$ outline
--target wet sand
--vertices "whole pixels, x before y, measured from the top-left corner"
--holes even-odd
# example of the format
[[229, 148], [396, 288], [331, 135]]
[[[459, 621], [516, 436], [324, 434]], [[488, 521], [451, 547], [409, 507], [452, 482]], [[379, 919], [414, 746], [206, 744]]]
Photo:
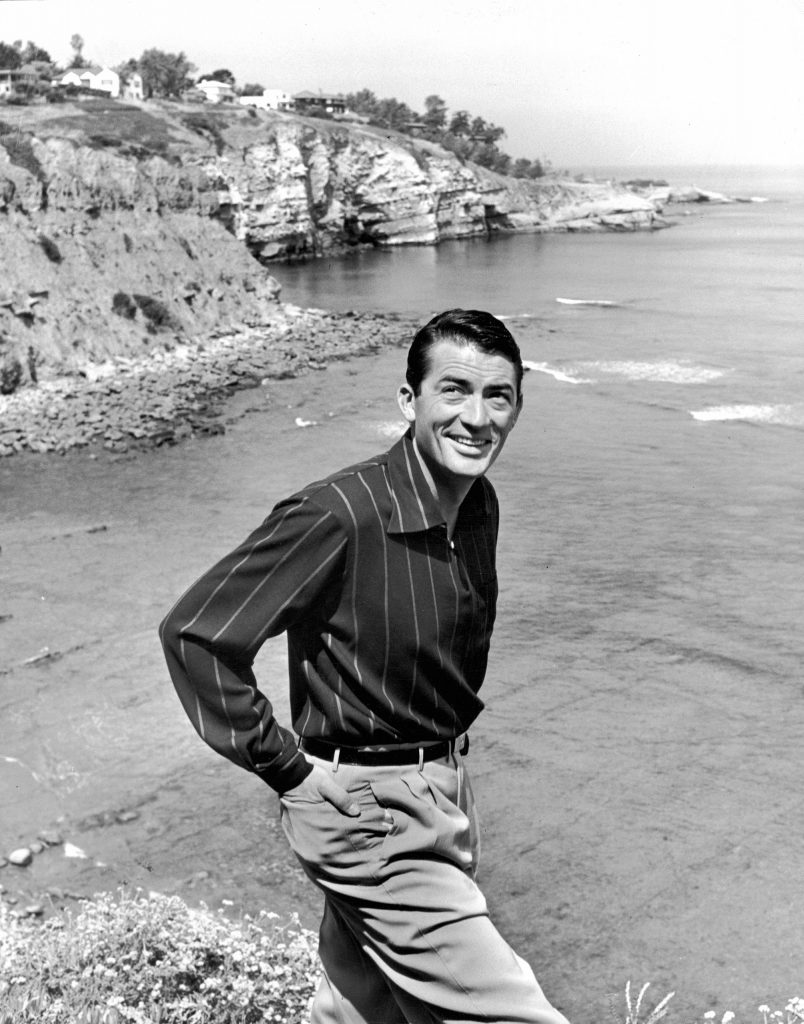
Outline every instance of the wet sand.
[[[0, 881], [21, 906], [48, 893], [55, 904], [121, 885], [140, 886], [238, 910], [297, 911], [305, 925], [315, 927], [320, 904], [285, 847], [272, 792], [207, 749], [190, 728], [168, 681], [155, 626], [182, 589], [250, 530], [280, 497], [322, 473], [387, 447], [397, 410], [392, 397], [401, 357], [394, 352], [331, 365], [327, 370], [237, 394], [225, 406], [226, 433], [151, 452], [19, 456], [0, 463], [0, 491], [4, 507], [0, 641], [0, 852], [25, 844], [44, 828], [55, 828], [87, 857], [66, 857], [64, 845], [45, 849], [28, 868], [0, 868]], [[601, 666], [571, 667], [538, 695], [539, 727], [516, 734], [510, 725], [532, 714], [535, 697], [502, 650], [494, 652], [486, 712], [475, 732], [471, 763], [484, 822], [485, 858], [481, 879], [496, 920], [532, 962], [549, 995], [577, 1022], [620, 1015], [624, 981], [652, 981], [656, 999], [678, 986], [674, 1019], [691, 1019], [711, 1006], [751, 1013], [759, 1002], [787, 999], [800, 972], [801, 898], [794, 884], [802, 826], [801, 769], [794, 751], [778, 750], [797, 734], [796, 682], [764, 695], [760, 726], [750, 696], [735, 699], [716, 684], [728, 665], [713, 665], [709, 698], [685, 690], [690, 678], [665, 654], [666, 673], [657, 679], [653, 650], [601, 652]], [[285, 722], [284, 644], [268, 643], [258, 657], [257, 674]], [[757, 730], [750, 758], [718, 741], [706, 749], [706, 723], [717, 720], [736, 737]], [[545, 420], [562, 415], [556, 382], [536, 381]], [[610, 674], [626, 665], [642, 685], [638, 698], [615, 687]], [[518, 571], [515, 530], [508, 530], [500, 556], [509, 577]], [[677, 719], [679, 694], [696, 705], [699, 729]], [[509, 597], [501, 613], [516, 617], [516, 598]], [[503, 476], [498, 489], [512, 493], [516, 483]]]

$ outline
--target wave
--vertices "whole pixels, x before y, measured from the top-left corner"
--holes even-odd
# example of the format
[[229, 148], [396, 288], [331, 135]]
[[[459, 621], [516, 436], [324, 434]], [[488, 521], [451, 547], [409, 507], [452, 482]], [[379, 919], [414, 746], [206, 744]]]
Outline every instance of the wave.
[[575, 384], [592, 383], [592, 381], [579, 377], [573, 376], [546, 363], [539, 363], [528, 360], [523, 360], [523, 367], [527, 370], [544, 373], [552, 377], [556, 380], [560, 382]]
[[791, 426], [804, 426], [804, 406], [787, 404], [764, 404], [758, 405], [742, 404], [711, 407], [690, 412], [691, 416], [698, 421], [707, 422], [741, 421]]
[[595, 299], [581, 299], [557, 297], [555, 301], [560, 304], [572, 306], [588, 306], [609, 308], [618, 306], [620, 304], [613, 300]]
[[723, 376], [725, 371], [692, 364], [668, 360], [656, 362], [622, 360], [624, 361], [594, 361], [578, 363], [576, 367], [588, 372], [620, 377], [634, 381], [647, 381], [661, 383], [688, 384], [706, 383]]
[[407, 428], [407, 424], [403, 421], [399, 420], [391, 420], [387, 421], [383, 421], [372, 424], [372, 428], [380, 437], [392, 439], [397, 439], [402, 436]]

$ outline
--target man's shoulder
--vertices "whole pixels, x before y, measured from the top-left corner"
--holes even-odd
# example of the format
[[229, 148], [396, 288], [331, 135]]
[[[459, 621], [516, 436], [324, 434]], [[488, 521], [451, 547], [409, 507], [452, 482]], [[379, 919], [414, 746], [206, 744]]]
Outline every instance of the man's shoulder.
[[311, 503], [322, 509], [340, 516], [345, 513], [353, 517], [362, 509], [376, 508], [378, 503], [384, 503], [388, 492], [386, 470], [389, 453], [383, 452], [357, 463], [342, 468], [321, 479], [311, 482], [295, 494], [290, 500]]

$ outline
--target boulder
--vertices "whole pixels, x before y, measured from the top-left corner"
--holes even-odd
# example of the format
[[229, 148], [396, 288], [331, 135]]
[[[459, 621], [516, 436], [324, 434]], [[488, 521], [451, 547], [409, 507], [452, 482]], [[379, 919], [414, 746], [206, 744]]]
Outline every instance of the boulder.
[[31, 865], [33, 858], [33, 853], [28, 847], [22, 847], [14, 850], [8, 854], [8, 861], [13, 865], [20, 867], [25, 867]]

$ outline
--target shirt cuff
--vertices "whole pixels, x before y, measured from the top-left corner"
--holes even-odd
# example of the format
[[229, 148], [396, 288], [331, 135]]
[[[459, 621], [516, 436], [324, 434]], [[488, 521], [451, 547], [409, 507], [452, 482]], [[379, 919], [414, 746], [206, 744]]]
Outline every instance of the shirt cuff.
[[256, 775], [271, 788], [280, 794], [296, 787], [311, 773], [313, 766], [299, 750], [294, 755], [281, 765], [255, 771]]

